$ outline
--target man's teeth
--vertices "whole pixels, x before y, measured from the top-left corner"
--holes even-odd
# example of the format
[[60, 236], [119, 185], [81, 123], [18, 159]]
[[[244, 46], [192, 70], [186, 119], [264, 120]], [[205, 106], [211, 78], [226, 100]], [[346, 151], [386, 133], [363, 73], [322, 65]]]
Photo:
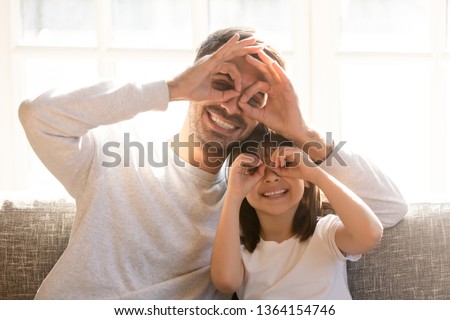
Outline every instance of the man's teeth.
[[214, 116], [212, 116], [211, 119], [219, 126], [225, 129], [230, 130], [234, 130], [236, 127], [222, 121], [216, 117]]
[[274, 196], [285, 193], [288, 190], [278, 190], [280, 191], [268, 192], [262, 194], [267, 197]]

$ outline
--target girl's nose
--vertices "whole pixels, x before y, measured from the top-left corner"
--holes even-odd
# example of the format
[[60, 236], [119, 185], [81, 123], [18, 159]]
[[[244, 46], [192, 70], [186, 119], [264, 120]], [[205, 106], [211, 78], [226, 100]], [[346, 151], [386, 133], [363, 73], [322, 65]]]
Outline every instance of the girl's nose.
[[267, 183], [273, 183], [279, 181], [281, 178], [273, 171], [269, 168], [267, 168], [265, 169], [264, 182]]

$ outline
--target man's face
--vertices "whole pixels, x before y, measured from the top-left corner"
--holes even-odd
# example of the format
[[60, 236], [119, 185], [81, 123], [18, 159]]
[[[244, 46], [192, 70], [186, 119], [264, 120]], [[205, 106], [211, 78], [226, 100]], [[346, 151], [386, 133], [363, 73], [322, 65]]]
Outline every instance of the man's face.
[[[232, 141], [240, 141], [249, 136], [257, 124], [257, 121], [245, 116], [238, 104], [241, 95], [225, 102], [211, 101], [191, 102], [189, 112], [189, 121], [192, 132], [195, 134], [197, 141], [200, 141], [202, 145], [213, 141], [215, 145], [220, 144], [224, 150]], [[235, 64], [241, 74], [242, 88], [241, 93], [245, 92], [246, 89], [257, 81], [265, 81], [264, 77], [257, 69], [252, 66], [242, 57], [238, 57], [227, 62]], [[214, 89], [223, 91], [225, 90], [234, 89], [234, 83], [230, 76], [226, 74], [217, 74], [212, 76], [212, 80], [211, 84]], [[256, 93], [249, 101], [249, 105], [256, 105], [265, 103], [265, 94], [261, 93]]]

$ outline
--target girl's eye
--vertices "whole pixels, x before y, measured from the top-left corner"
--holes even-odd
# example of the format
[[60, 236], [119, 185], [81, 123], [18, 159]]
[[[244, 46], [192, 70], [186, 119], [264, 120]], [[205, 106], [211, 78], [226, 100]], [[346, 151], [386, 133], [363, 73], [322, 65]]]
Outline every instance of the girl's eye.
[[250, 175], [256, 174], [254, 173], [257, 171], [258, 167], [249, 167], [247, 168], [246, 169], [246, 173]]
[[293, 167], [294, 166], [294, 162], [292, 161], [286, 161], [285, 164], [286, 167]]
[[220, 91], [225, 91], [233, 89], [233, 86], [229, 83], [228, 82], [215, 80], [216, 81], [212, 81], [211, 85], [213, 89]]

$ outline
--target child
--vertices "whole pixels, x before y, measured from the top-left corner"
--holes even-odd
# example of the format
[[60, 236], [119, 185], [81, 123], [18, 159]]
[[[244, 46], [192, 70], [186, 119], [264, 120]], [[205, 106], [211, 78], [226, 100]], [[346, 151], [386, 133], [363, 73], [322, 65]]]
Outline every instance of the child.
[[[352, 299], [347, 285], [346, 260], [358, 260], [361, 254], [370, 250], [380, 241], [383, 230], [381, 223], [369, 207], [350, 190], [311, 161], [304, 152], [293, 146], [281, 146], [269, 150], [266, 145], [258, 151], [259, 156], [245, 150], [237, 156], [230, 169], [227, 193], [215, 237], [211, 258], [211, 276], [214, 284], [219, 291], [230, 293], [236, 292], [239, 299]], [[319, 187], [323, 192], [337, 214], [323, 215], [324, 208], [321, 204]], [[276, 135], [272, 134], [271, 143]], [[283, 137], [277, 136], [277, 140]]]

